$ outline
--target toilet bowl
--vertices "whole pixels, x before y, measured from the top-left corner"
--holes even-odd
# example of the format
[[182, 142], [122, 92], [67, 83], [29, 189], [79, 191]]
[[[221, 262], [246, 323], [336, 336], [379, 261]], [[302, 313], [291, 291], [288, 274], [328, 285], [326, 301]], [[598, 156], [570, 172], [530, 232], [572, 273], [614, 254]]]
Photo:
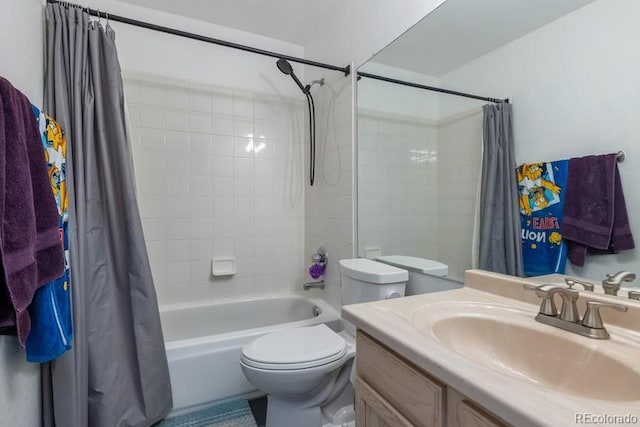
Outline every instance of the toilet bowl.
[[321, 408], [340, 394], [349, 384], [351, 368], [355, 354], [355, 340], [344, 332], [336, 333], [322, 323], [320, 325], [284, 330], [266, 335], [254, 341], [243, 348], [240, 364], [248, 381], [259, 389], [268, 394], [267, 425], [271, 427], [306, 426], [322, 426]]
[[[248, 344], [243, 348], [240, 363], [247, 380], [257, 388], [267, 394], [267, 427], [321, 427], [323, 423], [323, 414], [344, 412], [339, 407], [333, 408], [337, 403], [344, 402], [352, 406], [352, 386], [350, 382], [355, 352], [355, 332], [345, 321], [345, 330], [336, 333], [324, 324], [283, 330], [265, 335]], [[403, 296], [408, 275], [406, 270], [364, 259], [340, 260], [343, 305]]]

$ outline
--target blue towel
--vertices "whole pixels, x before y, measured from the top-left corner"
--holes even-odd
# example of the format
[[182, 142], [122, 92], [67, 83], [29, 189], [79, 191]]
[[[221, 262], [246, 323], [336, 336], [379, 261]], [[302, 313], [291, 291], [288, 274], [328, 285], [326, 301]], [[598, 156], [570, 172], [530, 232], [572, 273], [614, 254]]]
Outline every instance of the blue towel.
[[535, 276], [556, 273], [564, 273], [566, 264], [567, 248], [560, 231], [568, 172], [568, 160], [559, 160], [554, 162], [529, 164], [522, 165], [517, 169], [520, 204], [524, 271], [527, 276]]
[[71, 348], [72, 336], [72, 324], [70, 286], [70, 276], [68, 260], [68, 236], [67, 232], [68, 218], [68, 199], [66, 189], [66, 139], [60, 126], [51, 118], [41, 112], [34, 105], [33, 110], [37, 119], [48, 169], [51, 188], [56, 200], [58, 210], [60, 235], [64, 242], [65, 258], [65, 269], [62, 277], [48, 283], [36, 291], [29, 309], [31, 320], [31, 329], [26, 342], [27, 361], [37, 363], [43, 363], [55, 359]]

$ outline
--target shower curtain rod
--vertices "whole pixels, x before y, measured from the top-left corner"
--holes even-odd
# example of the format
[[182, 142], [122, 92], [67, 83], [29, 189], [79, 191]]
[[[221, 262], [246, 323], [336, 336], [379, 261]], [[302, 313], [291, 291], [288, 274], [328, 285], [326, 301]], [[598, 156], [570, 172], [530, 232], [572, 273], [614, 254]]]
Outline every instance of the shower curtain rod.
[[47, 0], [48, 3], [54, 4], [58, 3], [68, 7], [78, 7], [85, 11], [90, 15], [135, 26], [191, 39], [232, 48], [248, 52], [279, 59], [283, 58], [289, 61], [326, 69], [343, 72], [347, 77], [350, 73], [350, 66], [342, 67], [301, 58], [295, 57], [236, 43], [171, 28], [113, 14], [103, 11], [82, 6], [78, 4], [55, 0]]
[[358, 78], [363, 77], [387, 82], [397, 84], [443, 93], [453, 95], [481, 100], [496, 103], [508, 103], [510, 99], [503, 99], [484, 97], [466, 93], [451, 90], [409, 82], [364, 72], [357, 72]]

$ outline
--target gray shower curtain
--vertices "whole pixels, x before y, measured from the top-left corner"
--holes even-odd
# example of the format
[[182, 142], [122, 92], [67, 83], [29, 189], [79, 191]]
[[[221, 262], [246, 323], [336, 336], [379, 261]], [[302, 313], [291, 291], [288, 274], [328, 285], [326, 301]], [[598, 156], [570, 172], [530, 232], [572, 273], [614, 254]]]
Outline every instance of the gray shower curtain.
[[49, 3], [46, 8], [46, 52], [45, 111], [63, 127], [67, 136], [70, 227], [69, 231], [71, 280], [75, 337], [72, 350], [50, 365], [50, 372], [43, 375], [43, 419], [53, 417], [56, 426], [73, 427], [148, 426], [163, 417], [173, 407], [167, 362], [156, 297], [146, 250], [134, 188], [134, 178], [125, 118], [122, 80], [113, 31], [93, 21], [79, 8]]
[[519, 214], [512, 120], [512, 106], [506, 103], [483, 105], [483, 145], [479, 229], [479, 269], [512, 275], [524, 276], [522, 255], [520, 218]]

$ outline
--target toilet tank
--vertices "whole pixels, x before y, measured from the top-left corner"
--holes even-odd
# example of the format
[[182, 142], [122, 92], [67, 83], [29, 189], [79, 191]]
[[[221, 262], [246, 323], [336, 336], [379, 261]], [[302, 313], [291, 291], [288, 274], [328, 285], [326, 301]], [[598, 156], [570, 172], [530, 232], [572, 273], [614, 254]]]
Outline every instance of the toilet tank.
[[367, 259], [360, 258], [358, 259], [348, 259], [339, 261], [341, 276], [342, 301], [343, 305], [353, 304], [404, 296], [406, 283], [408, 279], [408, 272], [402, 269]]
[[454, 289], [462, 287], [462, 284], [454, 281], [444, 279], [448, 273], [448, 265], [433, 260], [409, 256], [397, 255], [384, 256], [376, 257], [376, 261], [392, 266], [407, 270], [409, 274], [409, 278], [406, 287], [406, 295], [415, 295], [446, 290]]

